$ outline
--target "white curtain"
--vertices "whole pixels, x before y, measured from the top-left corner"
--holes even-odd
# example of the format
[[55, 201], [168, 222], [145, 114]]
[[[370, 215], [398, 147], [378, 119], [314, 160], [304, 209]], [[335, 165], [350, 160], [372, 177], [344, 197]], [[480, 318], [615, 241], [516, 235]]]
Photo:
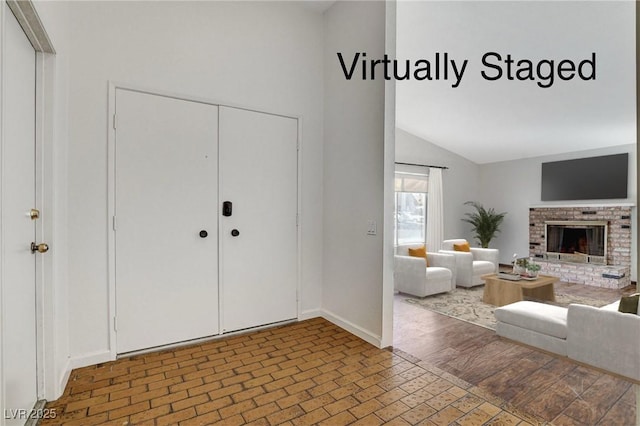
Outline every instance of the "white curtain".
[[444, 238], [443, 207], [442, 168], [429, 168], [427, 212], [426, 241], [427, 251], [436, 252], [441, 249], [442, 242]]

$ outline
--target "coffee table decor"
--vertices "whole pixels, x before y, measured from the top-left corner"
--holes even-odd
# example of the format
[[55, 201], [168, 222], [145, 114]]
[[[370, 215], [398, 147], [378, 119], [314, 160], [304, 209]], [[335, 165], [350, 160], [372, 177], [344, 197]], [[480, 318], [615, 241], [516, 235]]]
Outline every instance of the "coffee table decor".
[[516, 273], [504, 272], [499, 272], [497, 275], [498, 278], [513, 281], [518, 281], [522, 279], [521, 275]]
[[541, 268], [541, 266], [534, 262], [532, 258], [516, 258], [517, 254], [514, 254], [513, 269], [513, 274], [517, 274], [523, 279], [527, 279], [534, 280], [536, 279]]

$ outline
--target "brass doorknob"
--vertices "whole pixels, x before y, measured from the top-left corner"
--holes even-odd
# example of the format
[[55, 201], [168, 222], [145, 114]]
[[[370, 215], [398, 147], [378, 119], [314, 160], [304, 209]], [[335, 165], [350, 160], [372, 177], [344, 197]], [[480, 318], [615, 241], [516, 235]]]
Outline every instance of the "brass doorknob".
[[35, 209], [31, 209], [29, 213], [31, 220], [35, 220], [39, 218], [40, 214], [39, 210]]
[[42, 253], [46, 253], [49, 249], [49, 248], [48, 244], [44, 243], [36, 244], [33, 242], [31, 244], [31, 252], [34, 253], [37, 251], [37, 252]]

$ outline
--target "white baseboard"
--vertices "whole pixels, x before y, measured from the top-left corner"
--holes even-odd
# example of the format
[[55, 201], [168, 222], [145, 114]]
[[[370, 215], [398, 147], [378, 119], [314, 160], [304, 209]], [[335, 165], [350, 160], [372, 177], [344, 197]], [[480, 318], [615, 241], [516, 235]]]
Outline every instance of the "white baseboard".
[[70, 358], [69, 362], [72, 369], [84, 367], [114, 360], [109, 349], [104, 351], [99, 351], [93, 352]]
[[336, 325], [357, 336], [371, 344], [381, 349], [381, 336], [375, 334], [341, 317], [330, 311], [326, 310], [322, 310], [322, 317]]
[[55, 392], [55, 396], [54, 400], [62, 396], [69, 380], [72, 369], [71, 362], [71, 358], [67, 358], [65, 365], [62, 370], [56, 386]]
[[76, 368], [80, 368], [113, 360], [110, 351], [98, 351], [91, 353], [85, 354], [81, 356], [73, 357], [68, 358], [58, 380], [55, 391], [56, 394], [54, 399], [58, 399], [63, 394], [69, 380], [72, 370]]
[[301, 321], [324, 316], [323, 315], [323, 311], [322, 310], [318, 308], [318, 309], [307, 310], [300, 313], [298, 320]]

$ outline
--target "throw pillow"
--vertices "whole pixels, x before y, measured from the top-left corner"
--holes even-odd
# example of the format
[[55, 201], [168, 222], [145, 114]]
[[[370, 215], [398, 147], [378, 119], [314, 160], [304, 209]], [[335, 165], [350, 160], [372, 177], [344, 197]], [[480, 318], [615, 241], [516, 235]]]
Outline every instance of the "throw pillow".
[[638, 314], [638, 310], [640, 298], [640, 293], [639, 293], [628, 296], [623, 296], [620, 301], [619, 306], [619, 312], [625, 313]]
[[428, 268], [429, 265], [427, 256], [426, 247], [424, 244], [422, 247], [416, 248], [408, 248], [409, 255], [413, 257], [422, 257], [424, 258]]
[[461, 244], [455, 244], [453, 245], [454, 251], [465, 252], [470, 252], [470, 246], [468, 242]]

